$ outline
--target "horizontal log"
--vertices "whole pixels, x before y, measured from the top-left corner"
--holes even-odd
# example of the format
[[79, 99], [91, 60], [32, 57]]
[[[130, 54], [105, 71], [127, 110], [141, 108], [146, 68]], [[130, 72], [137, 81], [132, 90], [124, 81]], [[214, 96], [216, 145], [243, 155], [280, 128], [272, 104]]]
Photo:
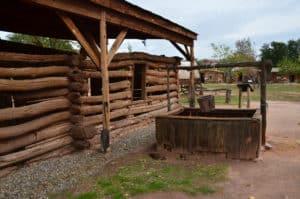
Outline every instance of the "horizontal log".
[[[89, 116], [84, 118], [83, 125], [86, 126], [101, 124], [103, 120], [103, 114], [98, 114], [100, 115]], [[111, 112], [110, 118], [113, 119], [123, 116], [128, 115], [128, 110], [130, 109], [124, 108], [122, 109], [116, 110]]]
[[70, 103], [68, 99], [53, 99], [55, 100], [50, 100], [30, 105], [27, 106], [10, 108], [0, 109], [0, 121], [15, 120], [13, 119], [27, 118], [45, 113], [60, 110], [67, 109], [70, 105]]
[[64, 146], [60, 148], [54, 150], [33, 158], [26, 162], [27, 163], [31, 163], [39, 161], [45, 160], [56, 157], [61, 157], [65, 155], [71, 154], [72, 152], [76, 151], [75, 147], [71, 144]]
[[[146, 77], [146, 83], [151, 84], [167, 84], [168, 82], [167, 78], [165, 76], [165, 78], [149, 75], [147, 76]], [[169, 83], [171, 84], [175, 84], [177, 83], [177, 79], [175, 78], [169, 78]]]
[[[129, 78], [133, 76], [133, 75], [131, 71], [124, 71], [126, 70], [122, 71], [121, 70], [119, 71], [109, 71], [109, 77], [112, 78], [120, 78], [124, 77], [125, 78]], [[90, 71], [83, 71], [83, 75], [84, 74], [86, 78], [102, 78], [101, 72], [97, 71], [92, 72]]]
[[61, 89], [47, 89], [40, 91], [35, 91], [23, 93], [18, 92], [14, 94], [13, 95], [14, 99], [17, 100], [24, 100], [24, 101], [37, 99], [46, 98], [57, 97], [64, 96], [68, 95], [69, 91], [67, 88], [63, 88]]
[[69, 57], [71, 56], [65, 55], [46, 55], [26, 54], [18, 53], [4, 52], [0, 52], [0, 60], [3, 62], [18, 62], [37, 63], [41, 63], [60, 62], [65, 62], [69, 61]]
[[131, 82], [129, 80], [125, 80], [123, 81], [112, 83], [109, 84], [109, 90], [112, 91], [116, 91], [124, 89], [127, 89], [131, 87]]
[[66, 74], [70, 71], [70, 67], [64, 66], [48, 66], [46, 67], [24, 67], [16, 68], [0, 67], [0, 77], [7, 77], [5, 78], [14, 77], [28, 77], [32, 78], [39, 77], [55, 75], [61, 75]]
[[177, 109], [181, 108], [181, 105], [180, 105], [176, 103], [175, 103], [171, 105], [171, 110], [173, 111], [168, 112], [168, 108], [167, 107], [160, 109], [156, 110], [146, 113], [142, 114], [136, 117], [139, 118], [151, 118], [159, 115], [166, 114], [171, 114], [176, 110], [177, 112]]
[[[147, 71], [146, 69], [146, 73], [147, 77], [148, 75], [162, 77], [166, 78], [168, 74], [166, 70], [161, 71], [148, 69]], [[176, 73], [172, 70], [170, 71], [169, 72], [169, 76], [171, 77], [175, 77], [176, 75]]]
[[69, 122], [65, 122], [63, 123], [54, 125], [43, 129], [36, 132], [25, 135], [24, 135], [6, 140], [1, 140], [0, 143], [0, 154], [11, 152], [15, 150], [29, 145], [40, 141], [54, 137], [69, 132], [72, 126]]
[[[168, 102], [166, 99], [165, 101], [163, 101], [157, 104], [149, 105], [144, 106], [132, 107], [129, 109], [129, 113], [128, 114], [130, 115], [139, 114], [147, 112], [150, 112], [154, 110], [160, 109], [167, 106]], [[170, 101], [171, 104], [177, 103], [178, 102], [178, 98], [171, 98]]]
[[[167, 85], [154, 85], [156, 86], [152, 86], [146, 87], [146, 92], [152, 92], [163, 91], [167, 91]], [[176, 84], [170, 84], [169, 89], [172, 90], [176, 90], [178, 89], [178, 85]]]
[[[167, 99], [167, 94], [163, 94], [159, 95], [152, 95], [148, 96], [149, 99], [154, 100], [162, 100]], [[170, 92], [170, 98], [174, 97], [178, 97], [178, 92], [174, 91], [172, 92]]]
[[69, 82], [68, 78], [66, 77], [46, 77], [44, 78], [21, 80], [1, 79], [0, 80], [0, 91], [28, 91], [42, 89], [60, 87], [64, 87], [68, 86]]
[[0, 127], [0, 139], [6, 139], [22, 135], [37, 130], [55, 123], [69, 119], [71, 115], [69, 111], [65, 111], [63, 112], [55, 113], [36, 119], [20, 124], [12, 126], [4, 127]]
[[17, 152], [2, 156], [0, 156], [0, 168], [14, 164], [20, 162], [24, 161], [37, 156], [59, 148], [67, 145], [71, 144], [73, 140], [70, 136], [66, 136], [66, 137], [52, 141], [36, 147]]
[[[87, 106], [88, 105], [80, 107], [80, 114], [83, 115], [91, 115], [95, 114], [102, 113], [103, 110], [103, 106], [101, 105], [97, 105]], [[114, 102], [110, 104], [110, 110], [113, 110], [123, 108], [129, 106], [131, 103], [130, 99], [125, 101], [120, 101]]]
[[43, 140], [39, 142], [31, 144], [26, 146], [25, 149], [28, 149], [43, 145], [49, 142], [51, 142], [55, 140], [61, 139], [67, 136], [72, 136], [68, 134], [70, 133], [63, 133], [65, 134], [58, 135], [48, 139]]
[[[103, 99], [103, 96], [84, 96], [80, 98], [81, 103], [84, 104], [97, 104], [102, 103]], [[123, 91], [125, 92], [121, 92], [110, 94], [110, 99], [111, 101], [115, 100], [128, 99], [132, 97], [132, 95], [131, 91]]]
[[265, 60], [267, 61], [263, 61], [247, 62], [238, 62], [222, 63], [212, 64], [204, 65], [200, 65], [189, 67], [176, 67], [176, 69], [182, 70], [186, 70], [190, 71], [193, 70], [197, 70], [213, 68], [225, 68], [242, 67], [268, 67], [272, 66], [272, 61], [270, 60]]

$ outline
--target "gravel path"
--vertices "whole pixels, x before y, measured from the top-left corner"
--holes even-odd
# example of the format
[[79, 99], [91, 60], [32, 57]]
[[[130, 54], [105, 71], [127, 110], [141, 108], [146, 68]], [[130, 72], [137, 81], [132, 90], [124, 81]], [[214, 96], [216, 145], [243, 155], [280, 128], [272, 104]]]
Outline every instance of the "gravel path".
[[0, 179], [0, 199], [39, 199], [48, 198], [46, 193], [60, 192], [73, 187], [84, 178], [95, 175], [101, 171], [106, 163], [114, 159], [133, 151], [137, 148], [144, 146], [155, 141], [154, 128], [154, 124], [141, 129], [136, 129], [126, 135], [114, 143], [111, 147], [111, 151], [106, 154], [90, 151], [79, 152], [74, 154], [58, 158], [50, 159], [45, 161], [34, 163], [28, 166], [25, 166], [14, 173], [4, 178]]

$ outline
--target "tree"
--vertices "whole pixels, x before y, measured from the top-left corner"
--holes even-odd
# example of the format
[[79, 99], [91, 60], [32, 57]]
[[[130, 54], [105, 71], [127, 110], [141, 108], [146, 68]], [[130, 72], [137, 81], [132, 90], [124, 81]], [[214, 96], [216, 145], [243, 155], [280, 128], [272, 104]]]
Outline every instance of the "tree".
[[251, 41], [250, 38], [245, 38], [247, 39], [243, 39], [236, 41], [235, 45], [236, 49], [234, 53], [234, 56], [241, 61], [255, 61], [256, 59], [255, 51], [254, 49]]
[[8, 40], [20, 43], [26, 44], [30, 44], [46, 48], [50, 48], [60, 50], [71, 51], [75, 51], [75, 50], [74, 46], [78, 45], [74, 42], [73, 42], [66, 40], [52, 38], [36, 36], [26, 35], [27, 34], [11, 33], [13, 34], [9, 34], [7, 37]]
[[[214, 52], [213, 54], [213, 58], [217, 59], [217, 61], [222, 63], [231, 62], [237, 62], [254, 61], [256, 60], [255, 49], [254, 51], [253, 45], [250, 39], [246, 38], [247, 39], [242, 39], [235, 42], [235, 49], [232, 49], [228, 46], [224, 44], [213, 44], [212, 42], [211, 46]], [[227, 82], [231, 80], [233, 76], [232, 72], [232, 68], [226, 68], [224, 69], [220, 69], [225, 73], [225, 77]], [[253, 70], [251, 69], [239, 69], [241, 70], [236, 70], [235, 73], [244, 73], [242, 74], [247, 75], [251, 76], [253, 72]]]
[[272, 60], [273, 66], [276, 67], [277, 67], [279, 62], [284, 59], [288, 56], [288, 48], [286, 44], [282, 42], [277, 42], [273, 41], [272, 43], [271, 41], [271, 46], [268, 44], [264, 44], [262, 48], [261, 49], [261, 59], [264, 60]]

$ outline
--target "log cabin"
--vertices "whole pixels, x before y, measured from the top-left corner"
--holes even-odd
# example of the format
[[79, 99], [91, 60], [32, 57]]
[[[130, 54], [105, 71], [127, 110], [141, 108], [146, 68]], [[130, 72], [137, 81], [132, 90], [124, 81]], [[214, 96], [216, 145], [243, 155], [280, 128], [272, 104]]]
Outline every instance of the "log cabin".
[[[100, 133], [105, 133], [101, 146], [105, 152], [109, 144], [109, 138], [119, 137], [120, 132], [149, 121], [158, 114], [172, 114], [182, 109], [178, 101], [178, 71], [174, 68], [180, 64], [181, 58], [151, 55], [139, 52], [131, 53], [116, 53], [125, 39], [167, 39], [182, 54], [184, 58], [194, 63], [194, 42], [197, 38], [197, 34], [171, 21], [130, 3], [126, 1], [114, 0], [8, 0], [3, 2], [0, 8], [0, 31], [4, 31], [78, 41], [85, 53], [67, 52], [4, 41], [0, 41], [0, 170], [8, 169], [26, 163], [64, 155], [79, 150], [88, 149], [100, 144]], [[194, 72], [190, 71], [190, 105], [194, 107]], [[107, 39], [115, 39], [112, 47], [108, 50]]]

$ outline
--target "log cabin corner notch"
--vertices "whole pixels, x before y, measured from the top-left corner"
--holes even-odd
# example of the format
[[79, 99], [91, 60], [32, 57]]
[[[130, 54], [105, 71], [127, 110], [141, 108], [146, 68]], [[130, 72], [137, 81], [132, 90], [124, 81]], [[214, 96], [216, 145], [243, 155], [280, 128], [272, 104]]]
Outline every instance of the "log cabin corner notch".
[[[174, 67], [179, 65], [180, 59], [161, 56], [153, 56], [142, 53], [121, 54], [115, 55], [124, 39], [166, 39], [178, 46], [183, 45], [186, 57], [192, 58], [193, 51], [192, 47], [197, 34], [179, 25], [125, 1], [117, 0], [13, 0], [4, 2], [0, 8], [0, 30], [5, 31], [72, 40], [77, 40], [85, 50], [91, 61], [83, 60], [76, 54], [48, 49], [42, 49], [28, 45], [4, 44], [1, 40], [0, 51], [0, 98], [6, 99], [0, 101], [0, 112], [10, 114], [1, 114], [0, 121], [0, 169], [21, 162], [40, 159], [70, 152], [74, 150], [71, 143], [82, 148], [89, 147], [93, 136], [89, 130], [96, 125], [107, 129], [114, 130], [141, 122], [146, 118], [152, 117], [158, 114], [175, 112], [182, 108], [178, 103], [178, 74]], [[102, 88], [101, 95], [93, 96], [88, 95], [88, 85], [92, 78], [100, 80], [98, 89]], [[107, 39], [116, 39], [111, 49], [107, 50]], [[144, 74], [144, 78], [136, 81], [133, 77], [135, 72]], [[143, 92], [133, 99], [133, 90], [143, 88]], [[134, 86], [134, 81], [144, 85]], [[160, 68], [168, 65], [168, 70]], [[84, 130], [80, 127], [89, 127]]]

